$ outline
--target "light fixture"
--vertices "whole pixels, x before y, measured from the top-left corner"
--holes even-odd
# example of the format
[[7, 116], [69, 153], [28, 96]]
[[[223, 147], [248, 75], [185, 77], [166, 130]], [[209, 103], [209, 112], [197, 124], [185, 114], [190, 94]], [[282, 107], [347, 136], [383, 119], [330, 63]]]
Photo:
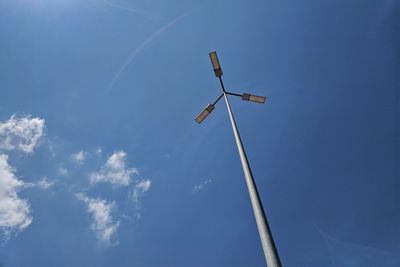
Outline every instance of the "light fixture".
[[260, 238], [266, 262], [268, 267], [282, 267], [279, 256], [267, 219], [262, 203], [250, 166], [237, 126], [228, 98], [230, 96], [240, 97], [244, 100], [259, 103], [265, 103], [266, 97], [253, 95], [247, 93], [239, 94], [226, 91], [221, 77], [223, 74], [216, 52], [209, 53], [209, 54], [215, 74], [218, 78], [221, 85], [222, 93], [213, 103], [208, 105], [196, 118], [196, 122], [200, 124], [215, 108], [215, 106], [219, 100], [223, 97], [225, 100], [234, 136], [238, 150], [244, 174], [247, 187], [249, 192], [250, 198], [254, 213], [257, 227], [259, 231]]
[[221, 77], [223, 74], [219, 61], [217, 55], [217, 54], [215, 51], [210, 53], [209, 54], [213, 67], [216, 77]]
[[197, 116], [195, 120], [200, 124], [215, 108], [212, 104], [208, 104], [206, 108]]
[[260, 103], [264, 104], [266, 99], [266, 97], [262, 96], [253, 95], [246, 93], [245, 92], [242, 96], [242, 100], [249, 101], [253, 102]]

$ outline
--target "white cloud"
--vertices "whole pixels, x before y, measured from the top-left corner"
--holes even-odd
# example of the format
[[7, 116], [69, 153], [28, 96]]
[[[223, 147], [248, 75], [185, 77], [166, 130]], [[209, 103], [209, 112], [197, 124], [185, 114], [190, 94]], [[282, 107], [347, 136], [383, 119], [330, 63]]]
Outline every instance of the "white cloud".
[[203, 182], [198, 185], [195, 185], [193, 189], [194, 194], [195, 193], [200, 191], [204, 189], [207, 185], [211, 183], [212, 181], [213, 180], [209, 179]]
[[33, 152], [43, 134], [45, 122], [45, 120], [40, 118], [33, 118], [29, 115], [24, 117], [17, 117], [16, 115], [12, 115], [12, 116], [9, 120], [4, 122], [5, 123], [0, 122], [0, 149], [7, 150], [7, 151], [17, 149], [29, 154]]
[[43, 177], [43, 178], [36, 182], [24, 183], [23, 187], [24, 189], [29, 188], [50, 189], [49, 188], [53, 186], [54, 186], [55, 182], [50, 180], [46, 177]]
[[55, 148], [53, 143], [49, 138], [47, 141], [48, 146], [47, 146], [50, 153], [53, 159], [56, 155]]
[[131, 195], [133, 200], [136, 204], [139, 204], [139, 200], [143, 195], [146, 191], [148, 191], [151, 185], [151, 181], [147, 179], [147, 180], [144, 179], [137, 183], [134, 188]]
[[126, 165], [126, 158], [127, 154], [122, 151], [117, 151], [112, 154], [108, 159], [106, 163], [101, 168], [99, 172], [94, 172], [89, 175], [90, 182], [93, 184], [103, 182], [108, 182], [116, 186], [128, 186], [131, 181], [131, 177], [135, 174], [139, 174], [138, 170], [134, 168], [128, 168]]
[[101, 147], [97, 147], [99, 148], [96, 148], [95, 153], [97, 155], [101, 155], [103, 151]]
[[144, 193], [150, 189], [151, 185], [151, 181], [149, 180], [143, 179], [137, 183], [131, 192], [130, 196], [134, 203], [135, 213], [136, 214], [134, 214], [137, 219], [141, 219], [141, 215], [140, 211], [141, 207], [140, 199], [144, 194]]
[[116, 208], [115, 202], [108, 202], [99, 198], [88, 198], [84, 193], [79, 193], [75, 196], [87, 205], [87, 211], [91, 214], [92, 220], [91, 228], [96, 234], [98, 239], [103, 242], [107, 245], [111, 245], [111, 240], [113, 236], [116, 232], [119, 227], [120, 221], [114, 222], [111, 215], [112, 211]]
[[53, 186], [54, 186], [55, 182], [54, 181], [50, 181], [47, 177], [44, 177], [38, 181], [35, 185], [40, 188], [43, 189], [47, 189]]
[[77, 163], [81, 164], [85, 162], [89, 154], [89, 153], [86, 152], [82, 150], [76, 153], [71, 155], [71, 159]]
[[20, 198], [17, 193], [27, 185], [15, 176], [13, 168], [8, 163], [8, 156], [0, 154], [0, 228], [7, 238], [12, 232], [20, 232], [27, 228], [32, 223], [32, 218], [29, 203], [25, 200]]
[[124, 71], [134, 60], [138, 55], [160, 35], [167, 30], [172, 27], [191, 13], [191, 11], [189, 11], [177, 17], [171, 21], [160, 28], [149, 37], [136, 48], [126, 60], [114, 75], [106, 89], [105, 93], [107, 93], [112, 89], [114, 85], [118, 80], [121, 75]]
[[67, 176], [69, 172], [68, 171], [65, 167], [59, 167], [58, 169], [58, 173], [62, 176]]

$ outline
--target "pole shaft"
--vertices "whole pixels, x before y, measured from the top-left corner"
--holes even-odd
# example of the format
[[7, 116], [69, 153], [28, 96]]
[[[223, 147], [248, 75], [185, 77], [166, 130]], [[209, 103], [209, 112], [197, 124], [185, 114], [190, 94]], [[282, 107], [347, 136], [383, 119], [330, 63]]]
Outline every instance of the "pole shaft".
[[[258, 229], [264, 253], [266, 262], [268, 267], [282, 267], [280, 260], [273, 238], [262, 204], [250, 167], [235, 121], [230, 105], [227, 94], [223, 88], [223, 92], [227, 107], [233, 131], [240, 157], [249, 193]], [[222, 79], [220, 79], [222, 86], [223, 86]]]

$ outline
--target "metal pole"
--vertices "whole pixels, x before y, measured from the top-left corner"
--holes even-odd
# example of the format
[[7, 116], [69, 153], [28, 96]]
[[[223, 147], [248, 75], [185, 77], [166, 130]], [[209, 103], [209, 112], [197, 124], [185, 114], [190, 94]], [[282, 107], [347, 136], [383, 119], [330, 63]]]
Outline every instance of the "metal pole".
[[282, 267], [280, 260], [272, 235], [262, 204], [250, 167], [235, 121], [230, 105], [226, 91], [225, 91], [221, 77], [219, 77], [221, 84], [229, 115], [235, 139], [239, 153], [248, 189], [259, 233], [265, 257], [266, 262], [268, 267]]

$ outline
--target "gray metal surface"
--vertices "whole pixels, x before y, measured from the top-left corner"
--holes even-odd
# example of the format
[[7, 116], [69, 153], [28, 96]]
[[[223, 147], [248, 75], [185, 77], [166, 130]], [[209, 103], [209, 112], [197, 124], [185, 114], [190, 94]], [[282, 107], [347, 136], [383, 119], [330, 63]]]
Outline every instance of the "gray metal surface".
[[259, 233], [265, 257], [266, 262], [268, 267], [282, 267], [280, 260], [272, 235], [261, 201], [249, 164], [237, 127], [230, 105], [227, 95], [223, 89], [226, 103], [235, 139], [239, 153], [248, 189]]

